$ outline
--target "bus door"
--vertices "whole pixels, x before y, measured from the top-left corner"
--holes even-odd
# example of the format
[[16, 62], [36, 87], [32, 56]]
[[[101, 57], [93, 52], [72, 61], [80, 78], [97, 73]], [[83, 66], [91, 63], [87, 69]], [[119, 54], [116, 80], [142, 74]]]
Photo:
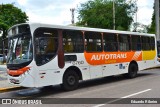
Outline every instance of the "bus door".
[[[42, 28], [38, 28], [35, 32], [34, 44], [35, 50], [35, 60], [37, 67], [38, 72], [39, 70], [39, 77], [40, 75], [39, 82], [41, 84], [47, 84], [44, 82], [51, 80], [58, 82], [59, 79], [57, 78], [60, 76], [54, 76], [56, 75], [60, 75], [59, 71], [57, 74], [57, 70], [59, 69], [58, 63], [57, 65], [58, 60], [57, 56], [58, 46], [58, 31], [54, 29]], [[50, 85], [49, 81], [48, 84], [49, 85]]]

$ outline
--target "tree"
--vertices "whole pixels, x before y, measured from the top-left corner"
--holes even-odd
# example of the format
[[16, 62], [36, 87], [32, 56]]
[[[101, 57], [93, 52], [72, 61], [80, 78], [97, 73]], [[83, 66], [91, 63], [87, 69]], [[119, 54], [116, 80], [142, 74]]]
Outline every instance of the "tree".
[[[92, 27], [99, 28], [113, 29], [113, 0], [92, 0], [94, 1], [89, 1], [83, 4], [82, 3], [78, 9], [78, 13], [79, 13], [77, 25], [82, 26]], [[130, 26], [133, 21], [133, 15], [135, 14], [136, 10], [136, 8], [135, 1], [131, 0], [128, 3], [127, 1], [129, 0], [115, 0], [115, 21], [116, 21], [115, 25], [117, 30], [129, 30], [130, 28]]]
[[[152, 20], [151, 25], [148, 30], [148, 33], [152, 33], [155, 34], [156, 32], [156, 26], [155, 13], [155, 2], [154, 4], [154, 8], [153, 6], [154, 11], [152, 15]], [[160, 5], [160, 4], [159, 3], [159, 5]]]
[[135, 22], [135, 24], [134, 22], [132, 28], [133, 26], [133, 30], [132, 31], [134, 32], [147, 33], [149, 28], [150, 27], [139, 22]]
[[156, 26], [155, 17], [155, 13], [154, 15], [155, 11], [152, 16], [152, 20], [151, 25], [148, 30], [148, 33], [152, 33], [155, 34], [156, 32]]
[[2, 53], [4, 54], [4, 50], [3, 52], [4, 48], [8, 47], [7, 46], [7, 45], [8, 44], [3, 42], [7, 40], [8, 39], [5, 39], [7, 34], [7, 30], [12, 26], [16, 24], [22, 23], [26, 23], [24, 22], [28, 21], [28, 17], [25, 12], [22, 12], [21, 9], [18, 8], [13, 5], [15, 4], [1, 4], [0, 7], [0, 34], [2, 34], [2, 37], [0, 39], [0, 45], [1, 43], [0, 47], [1, 45], [0, 49], [2, 49], [1, 52]]
[[5, 38], [7, 34], [7, 30], [12, 26], [16, 24], [22, 23], [26, 23], [24, 22], [28, 21], [28, 17], [25, 12], [22, 12], [21, 9], [20, 9], [16, 7], [12, 4], [4, 4], [0, 5], [0, 31], [3, 32], [3, 36], [1, 37]]

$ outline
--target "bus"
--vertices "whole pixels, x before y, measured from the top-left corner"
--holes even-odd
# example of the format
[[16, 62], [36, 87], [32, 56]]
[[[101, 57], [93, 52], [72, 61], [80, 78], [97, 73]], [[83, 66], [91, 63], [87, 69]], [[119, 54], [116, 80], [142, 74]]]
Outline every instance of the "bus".
[[29, 87], [39, 87], [50, 86], [59, 84], [66, 90], [72, 90], [77, 89], [80, 81], [122, 74], [126, 77], [130, 78], [134, 78], [137, 76], [137, 72], [157, 65], [157, 56], [156, 39], [154, 34], [149, 34], [133, 32], [112, 30], [93, 28], [82, 27], [68, 26], [52, 25], [39, 23], [24, 23], [22, 24], [15, 25], [8, 30], [8, 46], [7, 67], [8, 79], [9, 83], [20, 86]]

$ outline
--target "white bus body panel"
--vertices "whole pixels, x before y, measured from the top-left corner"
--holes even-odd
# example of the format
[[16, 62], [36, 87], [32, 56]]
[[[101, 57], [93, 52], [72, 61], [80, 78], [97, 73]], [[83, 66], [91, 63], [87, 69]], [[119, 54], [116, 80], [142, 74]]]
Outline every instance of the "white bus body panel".
[[[84, 53], [72, 53], [64, 55], [75, 55], [77, 56], [77, 60], [75, 61], [66, 61], [65, 64], [64, 68], [59, 68], [58, 64], [58, 60], [57, 56], [47, 63], [43, 65], [39, 66], [37, 66], [33, 58], [33, 60], [32, 63], [27, 66], [31, 67], [31, 69], [18, 77], [7, 76], [10, 83], [12, 82], [9, 80], [17, 80], [21, 83], [15, 85], [18, 85], [28, 87], [38, 87], [52, 85], [61, 84], [63, 80], [63, 77], [64, 73], [69, 67], [74, 66], [80, 69], [80, 70], [82, 74], [82, 79], [85, 80], [96, 78], [121, 74], [127, 73], [130, 62], [116, 63], [111, 64], [95, 65], [94, 66], [87, 63]], [[141, 34], [132, 32], [126, 32], [110, 30], [101, 29], [87, 28], [71, 27], [46, 25], [36, 24], [31, 24], [31, 29], [32, 36], [36, 28], [43, 26], [41, 27], [45, 27], [56, 28], [79, 30], [96, 31], [102, 32], [119, 33], [139, 35], [143, 35], [145, 34]], [[139, 71], [140, 70], [141, 70], [155, 66], [156, 66], [157, 59], [156, 56], [154, 60], [137, 61]]]

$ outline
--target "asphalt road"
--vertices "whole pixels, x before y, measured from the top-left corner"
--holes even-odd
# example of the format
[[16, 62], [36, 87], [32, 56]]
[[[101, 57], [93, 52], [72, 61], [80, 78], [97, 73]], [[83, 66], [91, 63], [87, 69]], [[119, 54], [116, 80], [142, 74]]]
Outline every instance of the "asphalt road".
[[[133, 79], [126, 79], [122, 76], [109, 77], [98, 79], [91, 80], [82, 82], [77, 90], [66, 92], [61, 89], [60, 86], [47, 87], [43, 88], [29, 88], [20, 90], [16, 90], [7, 92], [0, 93], [0, 98], [16, 98], [19, 100], [26, 101], [26, 99], [30, 99], [29, 100], [33, 99], [39, 101], [41, 100], [48, 103], [52, 103], [52, 104], [37, 105], [33, 105], [31, 106], [38, 107], [44, 106], [51, 107], [82, 107], [107, 107], [105, 106], [113, 107], [118, 106], [123, 107], [127, 107], [136, 106], [141, 107], [145, 106], [146, 107], [155, 106], [159, 107], [160, 105], [160, 69], [149, 69], [151, 70], [146, 70], [138, 72], [138, 77]], [[27, 107], [30, 105], [16, 105], [18, 107], [22, 107]], [[2, 105], [5, 107], [11, 106], [15, 106], [13, 105]], [[60, 104], [54, 104], [53, 106], [53, 103], [58, 103]], [[41, 98], [45, 98], [46, 99], [41, 99]], [[109, 103], [113, 103], [114, 104], [109, 104]]]

